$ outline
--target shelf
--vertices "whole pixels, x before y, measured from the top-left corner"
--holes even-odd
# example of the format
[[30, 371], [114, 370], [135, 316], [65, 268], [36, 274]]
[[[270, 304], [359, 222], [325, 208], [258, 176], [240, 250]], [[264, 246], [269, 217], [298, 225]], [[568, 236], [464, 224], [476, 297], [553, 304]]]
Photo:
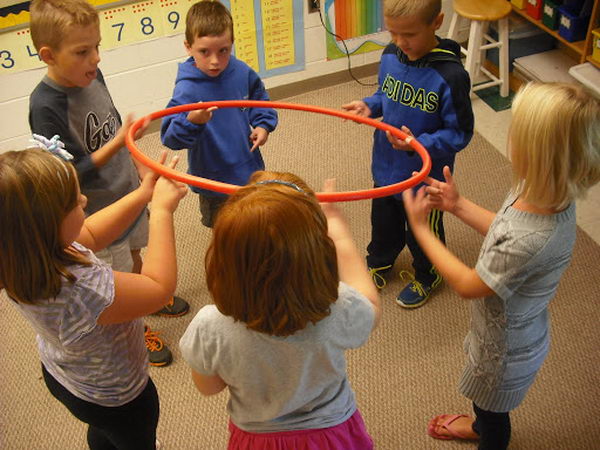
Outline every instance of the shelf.
[[591, 55], [589, 55], [586, 57], [586, 61], [591, 63], [593, 65], [599, 69], [600, 69], [600, 62], [596, 61], [597, 60], [592, 59]]
[[585, 40], [573, 42], [571, 42], [562, 37], [557, 31], [549, 28], [540, 21], [535, 19], [528, 15], [525, 9], [519, 9], [513, 4], [511, 4], [513, 11], [547, 33], [551, 35], [559, 41], [580, 55], [583, 55], [585, 51]]

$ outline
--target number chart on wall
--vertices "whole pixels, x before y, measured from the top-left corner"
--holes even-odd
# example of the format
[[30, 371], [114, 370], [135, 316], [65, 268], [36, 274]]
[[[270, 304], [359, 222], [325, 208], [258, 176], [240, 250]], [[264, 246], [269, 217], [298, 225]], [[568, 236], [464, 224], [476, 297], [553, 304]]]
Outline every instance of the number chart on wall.
[[[222, 0], [223, 4], [229, 8], [233, 16], [235, 40], [234, 50], [236, 57], [243, 60], [264, 77], [302, 70], [304, 66], [303, 5], [301, 0]], [[198, 0], [150, 0], [138, 2], [117, 2], [110, 0], [89, 0], [99, 11], [102, 40], [101, 47], [102, 52], [144, 41], [183, 33], [185, 29], [185, 18], [188, 8]], [[7, 1], [0, 1], [0, 74], [20, 71], [43, 66], [31, 41], [28, 25], [29, 19], [29, 1], [3, 6]]]

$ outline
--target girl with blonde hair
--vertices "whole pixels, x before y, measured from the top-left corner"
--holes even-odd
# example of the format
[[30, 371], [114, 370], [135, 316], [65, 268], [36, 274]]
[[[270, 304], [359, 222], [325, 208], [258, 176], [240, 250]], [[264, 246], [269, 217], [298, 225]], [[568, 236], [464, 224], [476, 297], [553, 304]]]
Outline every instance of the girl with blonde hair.
[[[548, 306], [555, 295], [562, 275], [571, 260], [576, 234], [575, 200], [600, 180], [600, 103], [580, 86], [556, 83], [530, 83], [518, 92], [513, 103], [513, 117], [509, 134], [509, 155], [512, 163], [513, 187], [497, 214], [487, 210], [460, 195], [448, 168], [444, 170], [445, 182], [428, 179], [429, 186], [421, 188], [416, 195], [407, 190], [403, 196], [414, 233], [425, 252], [453, 289], [463, 298], [473, 299], [471, 327], [464, 344], [468, 359], [459, 384], [459, 391], [473, 402], [475, 418], [462, 414], [440, 415], [429, 421], [428, 434], [437, 439], [479, 439], [479, 449], [506, 449], [510, 441], [511, 427], [509, 413], [522, 402], [548, 353], [550, 322]], [[427, 214], [432, 207], [450, 212], [486, 237], [475, 268], [467, 267], [430, 233], [426, 220]]]

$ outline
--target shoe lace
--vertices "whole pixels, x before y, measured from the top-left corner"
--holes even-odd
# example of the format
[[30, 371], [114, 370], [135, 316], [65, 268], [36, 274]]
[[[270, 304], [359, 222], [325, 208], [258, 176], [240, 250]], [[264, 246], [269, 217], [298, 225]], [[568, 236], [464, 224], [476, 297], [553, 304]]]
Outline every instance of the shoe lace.
[[174, 296], [172, 296], [169, 301], [165, 306], [166, 307], [170, 307], [174, 305]]
[[159, 332], [150, 330], [152, 329], [146, 327], [144, 335], [145, 335], [145, 344], [148, 350], [152, 352], [163, 350], [162, 349], [164, 345], [162, 341], [158, 336]]
[[410, 284], [409, 288], [416, 293], [422, 297], [426, 297], [427, 293], [424, 287], [421, 282], [417, 281], [412, 273], [405, 270], [401, 270], [399, 274], [401, 280], [408, 280]]
[[379, 273], [389, 269], [393, 266], [390, 265], [376, 268], [369, 268], [369, 273], [371, 276], [376, 287], [380, 289], [381, 289], [386, 286], [387, 282], [383, 275]]

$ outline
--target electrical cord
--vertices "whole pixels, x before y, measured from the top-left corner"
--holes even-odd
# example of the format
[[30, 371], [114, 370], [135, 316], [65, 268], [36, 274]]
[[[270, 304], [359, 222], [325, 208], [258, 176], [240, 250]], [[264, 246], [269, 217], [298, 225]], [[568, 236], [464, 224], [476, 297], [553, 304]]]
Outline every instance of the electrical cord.
[[365, 83], [361, 81], [354, 75], [352, 71], [350, 55], [356, 52], [360, 47], [353, 51], [354, 52], [349, 52], [345, 41], [342, 37], [328, 29], [324, 22], [321, 10], [320, 3], [318, 8], [317, 8], [322, 26], [327, 33], [341, 41], [343, 45], [345, 50], [345, 54], [347, 58], [348, 66], [348, 71], [352, 79], [362, 86], [378, 86], [378, 83]]

